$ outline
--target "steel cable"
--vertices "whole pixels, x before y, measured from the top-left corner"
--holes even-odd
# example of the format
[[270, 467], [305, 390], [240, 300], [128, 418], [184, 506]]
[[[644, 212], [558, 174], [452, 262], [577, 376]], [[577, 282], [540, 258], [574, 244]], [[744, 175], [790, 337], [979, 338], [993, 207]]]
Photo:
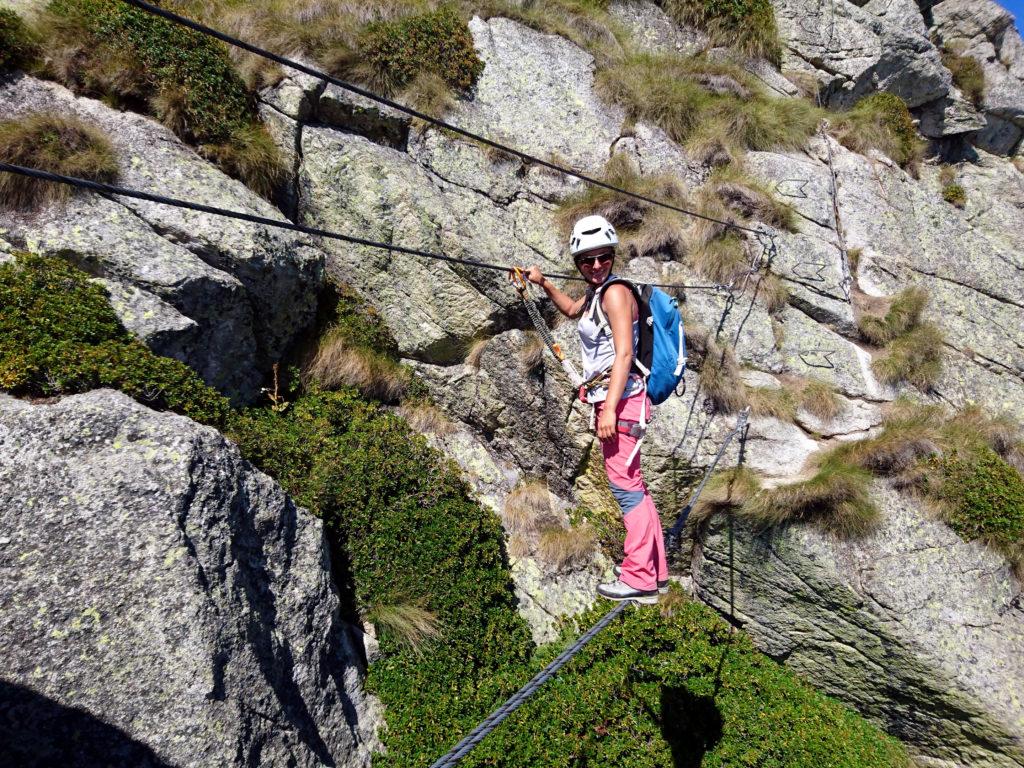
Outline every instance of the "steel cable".
[[[6, 163], [0, 163], [0, 172], [8, 172], [44, 181], [59, 183], [104, 194], [131, 198], [292, 231], [313, 236], [327, 238], [419, 257], [507, 273], [513, 270], [514, 266], [489, 263], [472, 259], [461, 258], [394, 244], [385, 243], [314, 227], [310, 227], [283, 220], [193, 202], [146, 192]], [[695, 285], [651, 283], [659, 287], [671, 289], [700, 290], [728, 292], [730, 287], [718, 284]], [[585, 282], [584, 277], [554, 273], [546, 276], [556, 279]]]
[[676, 212], [738, 230], [763, 235], [763, 230], [744, 226], [712, 217], [624, 189], [568, 168], [505, 145], [414, 109], [296, 61], [279, 55], [190, 19], [141, 0], [122, 0], [127, 4], [266, 59], [311, 76], [440, 128], [450, 131], [516, 157], [528, 163], [539, 165], [599, 187]]

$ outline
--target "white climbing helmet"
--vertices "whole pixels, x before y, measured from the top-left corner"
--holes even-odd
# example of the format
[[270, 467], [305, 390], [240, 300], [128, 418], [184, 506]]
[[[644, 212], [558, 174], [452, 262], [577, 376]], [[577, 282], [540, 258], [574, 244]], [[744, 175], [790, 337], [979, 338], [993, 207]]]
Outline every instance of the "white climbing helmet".
[[614, 227], [603, 217], [599, 215], [591, 215], [578, 220], [574, 226], [570, 241], [570, 252], [573, 258], [580, 254], [597, 248], [610, 246], [614, 247], [618, 245], [617, 234]]

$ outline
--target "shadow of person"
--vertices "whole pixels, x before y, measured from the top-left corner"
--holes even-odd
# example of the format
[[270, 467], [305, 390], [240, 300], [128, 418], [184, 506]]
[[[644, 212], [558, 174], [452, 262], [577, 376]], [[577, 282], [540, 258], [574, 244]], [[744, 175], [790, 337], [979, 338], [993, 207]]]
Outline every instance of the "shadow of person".
[[61, 704], [31, 689], [12, 682], [0, 680], [0, 765], [24, 768], [167, 768], [175, 767], [164, 761], [148, 746], [135, 740], [122, 730], [81, 709]]
[[715, 747], [722, 737], [723, 720], [712, 696], [698, 696], [682, 687], [661, 686], [661, 728], [663, 737], [670, 746], [675, 768], [699, 768], [706, 753]]

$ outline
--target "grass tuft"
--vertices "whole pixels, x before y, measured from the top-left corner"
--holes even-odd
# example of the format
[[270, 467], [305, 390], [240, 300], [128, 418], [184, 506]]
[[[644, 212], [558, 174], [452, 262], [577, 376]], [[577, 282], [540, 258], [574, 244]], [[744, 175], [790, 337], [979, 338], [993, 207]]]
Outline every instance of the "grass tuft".
[[[731, 152], [732, 147], [760, 150], [800, 148], [815, 131], [819, 120], [819, 111], [809, 103], [798, 99], [778, 99], [767, 96], [748, 74], [735, 65], [714, 61], [702, 56], [685, 57], [667, 54], [635, 56], [598, 72], [597, 86], [605, 98], [624, 107], [630, 120], [643, 120], [657, 125], [676, 141], [714, 155]], [[710, 146], [713, 138], [722, 143], [720, 148]], [[746, 98], [736, 95], [740, 90], [750, 94]]]
[[841, 404], [837, 394], [831, 385], [819, 380], [808, 380], [802, 387], [799, 394], [799, 407], [826, 423], [832, 421], [839, 413], [841, 409]]
[[524, 334], [525, 338], [523, 345], [518, 351], [518, 357], [524, 371], [528, 373], [532, 373], [543, 367], [544, 355], [546, 348], [544, 342], [536, 331], [528, 331]]
[[424, 644], [440, 635], [442, 630], [440, 622], [436, 614], [425, 607], [425, 601], [410, 602], [370, 606], [364, 613], [364, 620], [372, 623], [379, 632], [387, 635], [396, 643], [420, 654]]
[[938, 328], [930, 324], [923, 324], [894, 341], [889, 346], [885, 356], [874, 361], [872, 368], [882, 382], [892, 385], [902, 382], [908, 382], [923, 391], [928, 391], [942, 374], [945, 345], [943, 334]]
[[902, 167], [916, 171], [924, 152], [924, 142], [920, 139], [907, 106], [898, 96], [887, 92], [877, 92], [861, 99], [848, 111], [836, 116], [833, 133], [841, 144], [854, 152], [864, 153], [871, 149], [880, 151]]
[[751, 415], [759, 417], [768, 417], [791, 422], [796, 418], [797, 403], [793, 393], [784, 388], [756, 387], [746, 387], [746, 400], [751, 409]]
[[696, 356], [700, 357], [699, 365], [695, 365], [700, 375], [701, 386], [706, 396], [710, 398], [719, 412], [728, 413], [735, 413], [747, 405], [747, 391], [740, 378], [740, 372], [734, 350], [730, 347], [720, 347], [713, 339], [707, 338], [696, 344], [692, 343], [697, 337], [689, 333], [687, 339], [688, 347], [694, 351]]
[[398, 413], [407, 423], [411, 429], [419, 433], [439, 435], [451, 434], [456, 428], [443, 411], [434, 404], [426, 400], [418, 399], [404, 401], [398, 409]]
[[465, 364], [474, 370], [480, 370], [482, 357], [490, 339], [488, 338], [479, 338], [470, 343], [464, 360]]
[[951, 72], [954, 84], [975, 107], [982, 107], [984, 102], [986, 87], [984, 69], [978, 60], [970, 56], [964, 56], [950, 50], [943, 50], [942, 55], [942, 61], [945, 67]]
[[967, 196], [965, 188], [961, 185], [956, 183], [952, 183], [944, 186], [942, 192], [943, 199], [958, 208], [963, 210], [967, 201]]
[[810, 522], [839, 536], [848, 537], [861, 535], [869, 531], [877, 524], [880, 514], [870, 497], [871, 473], [852, 464], [832, 457], [820, 465], [815, 474], [808, 480], [763, 491], [744, 504], [740, 513], [766, 528], [788, 522]]
[[241, 180], [251, 189], [267, 199], [287, 180], [288, 174], [274, 141], [264, 126], [254, 123], [236, 127], [226, 141], [200, 145], [199, 150], [202, 155], [216, 164], [229, 176]]
[[572, 528], [551, 527], [541, 530], [538, 545], [538, 556], [556, 570], [570, 569], [588, 563], [594, 552], [597, 542], [597, 536], [593, 528], [587, 524]]
[[884, 318], [868, 315], [861, 316], [858, 324], [861, 335], [865, 340], [877, 346], [885, 346], [919, 325], [921, 316], [929, 300], [927, 292], [920, 287], [910, 287], [898, 294], [893, 300], [887, 313]]
[[[113, 182], [118, 174], [118, 159], [110, 143], [98, 129], [76, 118], [47, 113], [37, 113], [27, 116], [0, 122], [0, 161], [101, 182]], [[31, 210], [49, 201], [68, 199], [72, 188], [66, 185], [41, 181], [6, 173], [0, 175], [0, 205], [18, 210]]]
[[538, 523], [552, 516], [552, 511], [549, 491], [546, 483], [540, 480], [529, 480], [522, 483], [512, 490], [506, 498], [501, 517], [507, 530], [514, 533], [526, 533], [536, 530]]
[[721, 512], [726, 512], [748, 503], [761, 489], [761, 479], [751, 470], [743, 466], [717, 472], [712, 476], [691, 512], [689, 519], [696, 524], [708, 519]]
[[365, 396], [387, 402], [397, 401], [407, 393], [410, 377], [408, 371], [398, 363], [372, 350], [353, 345], [344, 332], [336, 329], [327, 332], [321, 341], [317, 353], [303, 372], [304, 385], [308, 387], [315, 383], [321, 387], [329, 390], [352, 386]]

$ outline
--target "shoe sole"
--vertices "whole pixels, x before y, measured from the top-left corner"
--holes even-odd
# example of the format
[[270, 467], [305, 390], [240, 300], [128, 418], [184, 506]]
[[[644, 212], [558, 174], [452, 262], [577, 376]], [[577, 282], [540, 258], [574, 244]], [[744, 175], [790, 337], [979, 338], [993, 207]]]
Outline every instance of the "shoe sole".
[[[657, 582], [657, 588], [659, 595], [663, 595], [668, 593], [668, 580], [661, 582], [662, 581]], [[613, 573], [617, 578], [621, 576], [621, 570], [617, 565], [613, 569]]]
[[627, 596], [609, 596], [598, 592], [599, 596], [605, 599], [618, 602], [629, 601], [635, 602], [639, 604], [652, 605], [658, 603], [659, 598], [659, 594], [649, 595]]

